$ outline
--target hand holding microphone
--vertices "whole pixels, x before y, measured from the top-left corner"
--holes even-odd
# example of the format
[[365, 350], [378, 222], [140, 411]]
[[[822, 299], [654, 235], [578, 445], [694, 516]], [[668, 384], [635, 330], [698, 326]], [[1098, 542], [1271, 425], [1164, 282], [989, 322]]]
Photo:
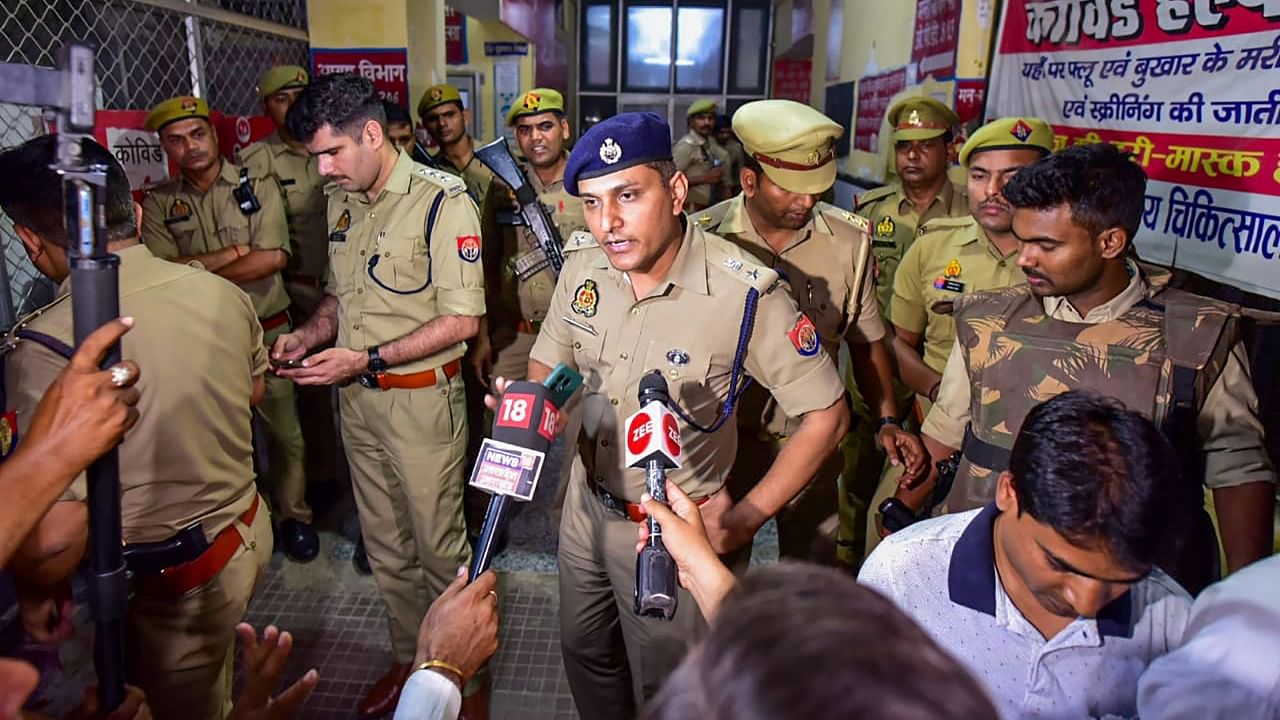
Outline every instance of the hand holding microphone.
[[[681, 467], [681, 444], [678, 420], [668, 408], [669, 396], [666, 382], [661, 373], [655, 370], [641, 378], [639, 389], [640, 410], [628, 419], [626, 425], [626, 465], [646, 470], [646, 493], [658, 502], [666, 503], [666, 469]], [[648, 539], [637, 557], [635, 598], [637, 614], [671, 620], [676, 611], [678, 598], [675, 562], [664, 546], [659, 523], [650, 515], [647, 520]]]
[[470, 570], [470, 582], [488, 569], [509, 519], [512, 498], [523, 501], [532, 500], [547, 451], [560, 428], [559, 411], [581, 384], [582, 377], [561, 363], [542, 385], [522, 380], [506, 384], [495, 408], [491, 437], [483, 440], [469, 483], [492, 493]]

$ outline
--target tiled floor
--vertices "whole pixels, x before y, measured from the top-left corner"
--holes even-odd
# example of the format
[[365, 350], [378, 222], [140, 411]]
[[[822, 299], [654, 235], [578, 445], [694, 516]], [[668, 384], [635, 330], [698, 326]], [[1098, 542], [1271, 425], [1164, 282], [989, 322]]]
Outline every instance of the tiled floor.
[[[291, 631], [296, 641], [286, 682], [291, 682], [312, 666], [320, 670], [320, 681], [305, 710], [304, 717], [319, 720], [344, 720], [355, 717], [354, 707], [369, 685], [379, 677], [391, 660], [382, 603], [371, 580], [364, 578], [354, 586], [322, 592], [306, 587], [290, 588], [293, 567], [274, 567], [252, 603], [246, 619], [260, 629], [270, 623]], [[560, 657], [555, 576], [530, 572], [514, 572], [502, 574], [499, 596], [501, 622], [498, 653], [491, 667], [493, 674], [492, 718], [576, 719]]]
[[[325, 509], [321, 530], [321, 557], [306, 565], [292, 563], [276, 552], [245, 618], [260, 630], [270, 623], [293, 634], [296, 643], [283, 682], [291, 683], [312, 667], [319, 671], [320, 682], [299, 717], [309, 720], [346, 720], [356, 717], [355, 706], [372, 683], [388, 668], [391, 658], [384, 609], [372, 578], [356, 574], [350, 561], [358, 529], [349, 498]], [[492, 663], [493, 685], [491, 716], [495, 720], [568, 720], [577, 718], [560, 656], [558, 617], [559, 604], [555, 556], [556, 541], [550, 509], [556, 473], [554, 454], [533, 502], [521, 508], [509, 528], [509, 547], [495, 559], [494, 568], [499, 571], [500, 627], [499, 650]], [[46, 709], [57, 713], [73, 707], [92, 678], [90, 629], [84, 603], [80, 601], [76, 620], [82, 628], [76, 638], [46, 660], [45, 686], [41, 694]], [[776, 536], [770, 522], [756, 539], [753, 563], [776, 559]]]

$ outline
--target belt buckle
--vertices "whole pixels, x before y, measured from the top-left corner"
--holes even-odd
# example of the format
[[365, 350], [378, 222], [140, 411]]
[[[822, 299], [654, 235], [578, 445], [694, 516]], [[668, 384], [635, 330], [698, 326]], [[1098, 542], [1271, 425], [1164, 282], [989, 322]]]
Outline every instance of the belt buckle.
[[358, 376], [357, 379], [360, 385], [369, 389], [379, 389], [380, 387], [376, 376], [372, 374], [366, 373]]

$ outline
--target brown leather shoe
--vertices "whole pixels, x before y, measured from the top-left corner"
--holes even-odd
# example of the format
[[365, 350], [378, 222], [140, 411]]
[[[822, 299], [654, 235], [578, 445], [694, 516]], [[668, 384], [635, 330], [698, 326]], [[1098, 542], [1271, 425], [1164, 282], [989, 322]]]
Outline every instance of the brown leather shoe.
[[411, 671], [411, 664], [395, 664], [376, 682], [357, 706], [359, 716], [365, 720], [372, 720], [391, 713], [396, 708], [403, 686]]

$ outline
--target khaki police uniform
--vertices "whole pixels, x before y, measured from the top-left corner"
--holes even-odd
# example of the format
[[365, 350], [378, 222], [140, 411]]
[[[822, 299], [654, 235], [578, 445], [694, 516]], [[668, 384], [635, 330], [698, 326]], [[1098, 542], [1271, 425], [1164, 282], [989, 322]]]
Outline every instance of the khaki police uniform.
[[[253, 379], [266, 373], [268, 362], [261, 329], [249, 298], [232, 283], [194, 268], [159, 260], [143, 245], [118, 250], [121, 315], [135, 317], [135, 327], [123, 340], [122, 355], [141, 366], [139, 419], [119, 449], [123, 538], [126, 544], [159, 542], [171, 538], [192, 523], [201, 522], [207, 542], [234, 547], [229, 561], [204, 584], [160, 588], [135, 574], [127, 621], [127, 681], [142, 688], [156, 718], [223, 718], [234, 631], [273, 552], [269, 512], [254, 488], [250, 412]], [[6, 395], [16, 414], [20, 435], [24, 433], [44, 392], [68, 360], [35, 340], [21, 340], [5, 360]], [[69, 345], [74, 341], [69, 282], [61, 296], [24, 327]], [[62, 499], [84, 501], [88, 492], [82, 476]]]
[[[743, 194], [693, 216], [704, 228], [736, 243], [787, 281], [799, 308], [817, 330], [818, 342], [835, 363], [842, 340], [863, 344], [880, 341], [886, 334], [875, 299], [866, 222], [861, 218], [821, 202], [816, 205], [810, 219], [781, 251], [771, 246], [754, 226]], [[835, 181], [834, 143], [843, 133], [841, 126], [810, 107], [786, 100], [767, 100], [745, 104], [733, 116], [733, 128], [770, 182], [790, 192], [816, 195], [829, 189]], [[753, 386], [744, 394], [739, 411], [739, 450], [732, 474], [735, 486], [748, 488], [759, 481], [799, 424], [799, 418], [787, 418], [764, 390]], [[820, 541], [818, 526], [836, 512], [836, 480], [842, 464], [838, 454], [829, 458], [803, 492], [777, 516], [781, 556], [830, 562], [829, 550]]]
[[[673, 159], [677, 168], [688, 176], [693, 177], [707, 175], [723, 161], [717, 148], [713, 150], [714, 141], [691, 130], [676, 142], [672, 149]], [[691, 185], [686, 202], [687, 209], [694, 211], [706, 208], [712, 203], [714, 186], [706, 184]]]
[[[366, 548], [377, 585], [386, 604], [395, 662], [410, 663], [415, 655], [417, 629], [430, 604], [453, 579], [458, 566], [471, 558], [462, 514], [467, 430], [465, 394], [459, 368], [466, 343], [458, 342], [426, 356], [388, 369], [385, 390], [353, 382], [339, 389], [342, 431]], [[337, 347], [361, 350], [393, 341], [442, 316], [483, 316], [484, 296], [477, 211], [460, 179], [420, 165], [401, 152], [383, 190], [374, 201], [329, 185], [328, 219], [330, 264], [326, 287], [339, 303]]]
[[[217, 180], [203, 193], [180, 174], [152, 190], [143, 201], [142, 240], [156, 256], [167, 259], [205, 254], [234, 245], [248, 245], [253, 250], [291, 251], [283, 195], [274, 177], [248, 175], [249, 183], [262, 209], [245, 216], [232, 192], [241, 184], [241, 169], [224, 159]], [[267, 480], [274, 509], [280, 520], [292, 519], [310, 524], [313, 514], [305, 499], [304, 444], [297, 414], [293, 383], [268, 373], [266, 394], [258, 408], [268, 438], [269, 456]], [[276, 273], [239, 285], [250, 296], [264, 330], [267, 346], [292, 329], [287, 311], [290, 303], [280, 273]]]
[[[527, 372], [529, 352], [547, 313], [556, 285], [556, 276], [549, 265], [523, 280], [516, 273], [521, 261], [541, 253], [533, 234], [527, 227], [503, 222], [515, 216], [509, 194], [496, 192], [487, 197], [482, 213], [482, 224], [485, 230], [484, 262], [486, 271], [486, 292], [489, 329], [495, 352], [495, 374], [510, 379], [523, 379]], [[595, 243], [569, 242], [574, 232], [587, 230], [581, 200], [566, 193], [562, 176], [544, 185], [532, 167], [520, 163], [526, 178], [550, 216], [563, 242], [564, 252], [572, 252]]]
[[[665, 374], [672, 397], [704, 428], [715, 422], [727, 397], [748, 290], [754, 289], [760, 296], [742, 370], [770, 391], [784, 414], [796, 417], [832, 406], [844, 393], [833, 364], [825, 354], [809, 352], [810, 334], [793, 341], [787, 334], [807, 325], [773, 271], [758, 264], [735, 246], [690, 224], [668, 277], [650, 296], [637, 301], [625, 276], [612, 268], [602, 251], [581, 251], [571, 254], [530, 357], [552, 368], [563, 361], [584, 375], [579, 457], [566, 499], [559, 544], [561, 634], [567, 673], [580, 714], [585, 718], [626, 717], [634, 714], [633, 685], [640, 699], [650, 697], [705, 626], [690, 596], [681, 589], [680, 609], [671, 623], [642, 619], [634, 613], [636, 524], [606, 507], [606, 496], [616, 503], [637, 503], [644, 488], [644, 470], [624, 468], [624, 420], [639, 409], [637, 394], [640, 378], [656, 368]], [[727, 480], [739, 437], [731, 419], [712, 433], [699, 432], [682, 421], [683, 466], [667, 476], [696, 500], [718, 492]], [[628, 662], [620, 662], [616, 634], [620, 629]]]
[[[922, 212], [910, 201], [900, 181], [860, 194], [855, 201], [855, 212], [868, 220], [871, 231], [878, 303], [884, 316], [892, 322], [891, 304], [895, 275], [902, 258], [928, 223], [938, 218], [969, 217], [969, 209], [964, 189], [947, 181], [937, 195]], [[885, 454], [876, 444], [877, 421], [856, 388], [850, 369], [844, 376], [853, 400], [855, 427], [844, 447], [845, 467], [840, 479], [840, 524], [838, 534], [838, 554], [842, 562], [856, 566], [867, 553], [861, 544], [868, 527], [869, 506], [886, 464]], [[950, 108], [931, 98], [913, 97], [899, 102], [889, 109], [886, 117], [893, 128], [892, 142], [922, 140], [941, 136], [958, 125], [958, 118]], [[913, 427], [914, 415], [910, 413], [912, 393], [899, 384], [896, 395], [899, 414], [907, 413], [907, 428]]]
[[[442, 149], [438, 149], [430, 158], [442, 168], [462, 178], [466, 186], [467, 191], [478, 206], [482, 206], [489, 187], [495, 176], [490, 169], [472, 155], [463, 167], [457, 167], [444, 153]], [[420, 118], [425, 118], [427, 112], [440, 105], [452, 102], [462, 106], [461, 94], [457, 87], [447, 84], [438, 84], [428, 88], [420, 99], [417, 110]]]
[[302, 150], [291, 148], [276, 132], [242, 150], [239, 157], [239, 164], [248, 169], [252, 177], [273, 177], [282, 191], [288, 225], [290, 258], [284, 274], [285, 288], [295, 304], [301, 307], [309, 317], [323, 296], [321, 284], [326, 274], [328, 259], [326, 219], [326, 200], [323, 190], [326, 181], [319, 171], [317, 159]]
[[721, 143], [716, 139], [716, 146], [720, 149], [723, 159], [724, 177], [723, 184], [726, 196], [731, 197], [741, 191], [740, 172], [745, 163], [745, 152], [742, 144], [732, 137], [727, 142]]
[[[322, 284], [327, 271], [328, 260], [325, 181], [318, 169], [318, 160], [303, 150], [293, 149], [276, 132], [240, 151], [240, 163], [255, 177], [274, 177], [283, 194], [289, 230], [290, 258], [283, 275], [285, 288], [292, 302], [291, 309], [294, 321], [301, 323], [311, 316], [324, 295]], [[331, 389], [325, 387], [301, 386], [296, 388], [300, 424], [304, 439], [306, 477], [332, 479], [339, 475], [338, 450]]]
[[[796, 233], [794, 242], [778, 254], [753, 227], [745, 209], [745, 197], [740, 195], [708, 210], [708, 230], [736, 243], [762, 264], [776, 270], [788, 283], [801, 312], [814, 324], [822, 349], [836, 363], [842, 338], [857, 343], [879, 342], [886, 334], [879, 314], [871, 281], [865, 220], [821, 202], [816, 208], [812, 219]], [[785, 416], [767, 392], [755, 384], [744, 393], [739, 412], [739, 449], [732, 473], [735, 487], [749, 488], [760, 480], [799, 425], [799, 418]], [[780, 557], [821, 561], [826, 556], [818, 539], [818, 527], [837, 511], [836, 483], [843, 462], [838, 452], [830, 457], [801, 495], [797, 496], [777, 517]], [[723, 212], [723, 219], [713, 226], [716, 211]]]

